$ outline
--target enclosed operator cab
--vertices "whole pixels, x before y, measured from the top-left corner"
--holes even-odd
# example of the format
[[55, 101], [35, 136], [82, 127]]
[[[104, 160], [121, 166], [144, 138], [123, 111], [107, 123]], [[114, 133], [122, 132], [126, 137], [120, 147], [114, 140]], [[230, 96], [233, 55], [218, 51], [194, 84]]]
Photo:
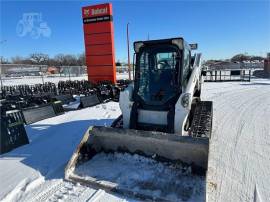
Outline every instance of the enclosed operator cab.
[[[139, 41], [134, 43], [134, 48], [136, 56], [134, 85], [129, 95], [132, 107], [130, 107], [130, 112], [126, 112], [127, 114], [125, 119], [125, 112], [123, 112], [123, 117], [124, 127], [133, 129], [150, 130], [154, 130], [171, 133], [175, 133], [175, 107], [178, 100], [183, 91], [185, 90], [192, 72], [194, 58], [192, 60], [190, 45], [181, 38], [174, 38], [172, 39], [168, 39], [145, 41]], [[124, 104], [120, 101], [121, 111], [125, 110], [123, 106]]]

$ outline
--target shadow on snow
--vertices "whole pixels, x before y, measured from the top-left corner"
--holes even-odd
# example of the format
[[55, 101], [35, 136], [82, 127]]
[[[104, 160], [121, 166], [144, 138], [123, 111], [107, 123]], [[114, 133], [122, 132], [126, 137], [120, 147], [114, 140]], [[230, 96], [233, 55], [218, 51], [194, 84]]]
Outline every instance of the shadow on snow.
[[15, 157], [24, 158], [20, 161], [24, 164], [38, 171], [47, 179], [64, 178], [64, 169], [72, 154], [81, 140], [86, 131], [88, 127], [96, 125], [101, 126], [108, 126], [112, 123], [113, 119], [102, 119], [98, 120], [94, 119], [95, 120], [83, 120], [68, 122], [63, 123], [54, 125], [46, 124], [34, 124], [26, 126], [26, 129], [30, 144], [22, 146], [8, 153], [1, 155], [3, 157], [7, 160], [10, 158], [17, 158]]

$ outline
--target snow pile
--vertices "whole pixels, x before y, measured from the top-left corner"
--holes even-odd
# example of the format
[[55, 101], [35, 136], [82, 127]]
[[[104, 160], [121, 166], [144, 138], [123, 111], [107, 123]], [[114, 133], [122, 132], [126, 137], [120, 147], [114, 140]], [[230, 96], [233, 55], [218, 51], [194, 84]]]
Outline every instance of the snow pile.
[[185, 201], [189, 200], [194, 201], [203, 201], [205, 193], [205, 177], [191, 175], [189, 168], [184, 171], [182, 167], [168, 163], [162, 163], [150, 158], [147, 158], [136, 154], [132, 155], [127, 153], [99, 153], [90, 160], [79, 166], [75, 169], [75, 173], [87, 179], [87, 176], [91, 176], [99, 180], [103, 180], [113, 182], [118, 184], [118, 186], [155, 197], [164, 198], [174, 201], [179, 201], [179, 199]]

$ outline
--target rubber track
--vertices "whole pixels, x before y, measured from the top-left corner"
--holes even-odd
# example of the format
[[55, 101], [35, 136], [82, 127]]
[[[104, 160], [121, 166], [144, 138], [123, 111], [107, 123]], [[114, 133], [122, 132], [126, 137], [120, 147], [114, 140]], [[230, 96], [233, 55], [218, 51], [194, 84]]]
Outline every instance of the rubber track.
[[213, 113], [212, 106], [212, 102], [210, 101], [200, 101], [196, 106], [195, 111], [194, 109], [194, 114], [190, 131], [192, 137], [206, 137], [210, 138], [211, 137], [212, 125], [212, 111]]

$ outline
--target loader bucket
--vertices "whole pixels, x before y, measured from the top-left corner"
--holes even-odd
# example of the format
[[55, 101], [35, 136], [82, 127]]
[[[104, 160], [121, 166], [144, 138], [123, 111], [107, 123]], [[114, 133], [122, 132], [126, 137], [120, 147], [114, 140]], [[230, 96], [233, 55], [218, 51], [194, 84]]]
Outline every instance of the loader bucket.
[[[152, 196], [148, 193], [142, 193], [134, 191], [119, 185], [117, 182], [113, 182], [106, 180], [97, 178], [96, 176], [82, 176], [76, 173], [76, 168], [90, 161], [94, 158], [94, 156], [100, 153], [127, 153], [132, 155], [136, 154], [162, 162], [168, 162], [179, 165], [188, 166], [192, 169], [193, 172], [205, 175], [207, 167], [208, 157], [209, 142], [208, 138], [194, 138], [186, 136], [180, 136], [175, 134], [171, 134], [159, 132], [135, 130], [131, 129], [125, 129], [95, 126], [88, 129], [73, 155], [67, 165], [65, 171], [65, 179], [68, 180], [81, 183], [96, 188], [101, 188], [107, 191], [111, 192], [111, 191], [134, 196], [144, 200], [150, 199], [166, 201], [166, 198]], [[89, 167], [90, 171], [93, 168]], [[195, 175], [198, 177], [203, 177], [201, 176]]]

